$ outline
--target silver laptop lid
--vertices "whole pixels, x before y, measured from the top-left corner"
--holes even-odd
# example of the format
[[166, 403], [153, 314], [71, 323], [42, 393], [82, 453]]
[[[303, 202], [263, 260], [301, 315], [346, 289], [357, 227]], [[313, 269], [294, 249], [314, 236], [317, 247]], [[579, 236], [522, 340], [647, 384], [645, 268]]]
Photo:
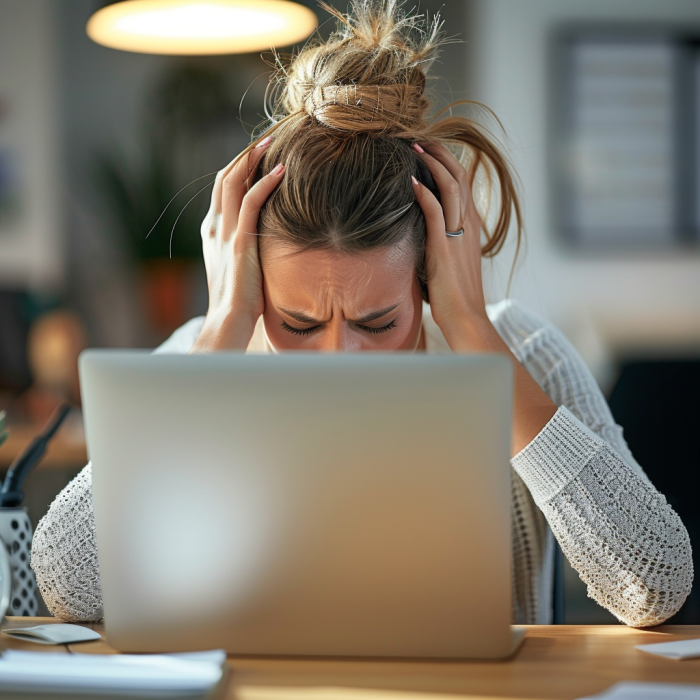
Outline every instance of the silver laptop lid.
[[222, 647], [235, 654], [290, 654], [425, 657], [499, 657], [511, 650], [511, 476], [509, 460], [512, 365], [499, 355], [447, 356], [344, 354], [162, 356], [130, 351], [88, 351], [80, 359], [89, 456], [93, 464], [93, 492], [106, 627], [110, 643], [124, 651], [165, 651]]

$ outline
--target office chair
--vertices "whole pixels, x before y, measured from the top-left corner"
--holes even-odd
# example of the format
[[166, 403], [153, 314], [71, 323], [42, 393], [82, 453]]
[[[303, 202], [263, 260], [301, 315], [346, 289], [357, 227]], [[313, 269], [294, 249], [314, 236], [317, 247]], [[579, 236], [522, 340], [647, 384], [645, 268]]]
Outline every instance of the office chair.
[[[700, 359], [681, 360], [645, 360], [631, 361], [622, 365], [621, 373], [609, 399], [609, 404], [616, 421], [623, 427], [626, 439], [633, 454], [652, 482], [667, 499], [687, 528], [693, 550], [694, 571], [700, 571], [700, 456], [696, 439], [700, 433]], [[674, 624], [700, 624], [700, 587], [696, 584], [683, 607], [668, 623]]]

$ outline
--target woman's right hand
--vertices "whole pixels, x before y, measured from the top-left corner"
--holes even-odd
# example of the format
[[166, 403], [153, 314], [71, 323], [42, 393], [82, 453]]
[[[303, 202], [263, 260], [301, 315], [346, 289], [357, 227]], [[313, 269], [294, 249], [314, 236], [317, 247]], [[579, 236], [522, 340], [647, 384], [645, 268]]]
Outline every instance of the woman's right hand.
[[264, 300], [258, 250], [257, 225], [260, 208], [281, 180], [286, 169], [280, 163], [267, 175], [254, 184], [257, 167], [271, 141], [269, 136], [244, 156], [236, 159], [217, 174], [209, 210], [201, 226], [203, 251], [208, 283], [209, 305], [203, 328], [192, 349], [192, 354], [234, 349], [246, 349], [252, 337], [256, 323], [264, 310]]

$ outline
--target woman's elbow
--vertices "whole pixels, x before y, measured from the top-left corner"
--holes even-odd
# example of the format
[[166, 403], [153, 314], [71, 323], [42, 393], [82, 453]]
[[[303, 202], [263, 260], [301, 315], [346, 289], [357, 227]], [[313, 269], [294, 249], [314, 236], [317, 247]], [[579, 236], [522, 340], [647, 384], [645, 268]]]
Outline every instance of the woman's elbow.
[[97, 622], [101, 621], [103, 617], [101, 602], [94, 596], [86, 592], [66, 591], [59, 586], [46, 586], [38, 585], [49, 611], [53, 616], [64, 622], [78, 623]]
[[633, 603], [616, 606], [610, 610], [621, 622], [631, 627], [640, 628], [652, 627], [662, 624], [679, 611], [688, 595], [689, 591], [659, 591], [647, 590], [638, 592]]
[[691, 545], [685, 528], [679, 523], [673, 537], [668, 539], [654, 559], [643, 557], [641, 567], [642, 575], [629, 571], [619, 580], [615, 604], [608, 607], [622, 623], [634, 627], [650, 627], [662, 624], [679, 611], [691, 591], [694, 576]]
[[50, 613], [61, 620], [68, 622], [95, 622], [101, 620], [103, 616], [99, 570], [96, 557], [96, 550], [88, 545], [87, 549], [61, 546], [54, 542], [47, 530], [46, 523], [41, 521], [38, 526], [32, 543], [31, 566], [34, 572], [38, 588]]
[[679, 611], [690, 592], [690, 587], [683, 586], [678, 590], [656, 590], [652, 589], [638, 590], [631, 601], [626, 601], [611, 610], [621, 622], [631, 627], [641, 628], [650, 627], [662, 624]]

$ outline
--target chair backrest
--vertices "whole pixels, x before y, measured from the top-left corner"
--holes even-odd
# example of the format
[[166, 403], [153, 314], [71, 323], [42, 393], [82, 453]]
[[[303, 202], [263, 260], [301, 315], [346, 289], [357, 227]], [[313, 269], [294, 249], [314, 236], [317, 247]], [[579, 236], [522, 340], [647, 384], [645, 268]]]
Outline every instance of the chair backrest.
[[[696, 441], [700, 432], [700, 359], [683, 360], [637, 360], [624, 363], [617, 383], [611, 394], [609, 402], [614, 418], [623, 428], [626, 439], [633, 454], [652, 482], [666, 498], [685, 524], [693, 546], [694, 569], [700, 571], [700, 452]], [[678, 624], [700, 624], [700, 586], [696, 585], [681, 610], [669, 621]]]

